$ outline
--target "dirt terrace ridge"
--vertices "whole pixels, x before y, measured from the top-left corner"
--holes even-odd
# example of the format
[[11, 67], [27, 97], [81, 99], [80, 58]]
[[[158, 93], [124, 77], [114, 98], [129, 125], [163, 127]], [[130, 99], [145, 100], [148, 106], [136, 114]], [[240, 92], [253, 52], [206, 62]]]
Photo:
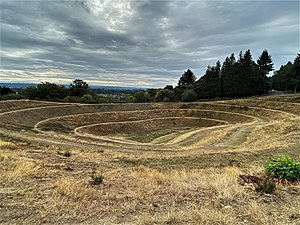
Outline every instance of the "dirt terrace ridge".
[[[40, 102], [18, 101], [25, 109], [18, 109], [9, 102], [12, 110], [0, 113], [0, 124], [10, 130], [10, 134], [43, 142], [52, 142], [68, 145], [92, 145], [120, 151], [155, 151], [159, 152], [194, 151], [216, 152], [235, 151], [241, 147], [245, 150], [263, 148], [274, 146], [294, 144], [299, 130], [299, 108], [297, 103], [281, 102], [274, 103], [272, 99], [265, 101], [258, 99], [242, 99], [225, 101], [190, 103], [165, 103], [125, 104], [94, 104], [90, 105], [84, 104], [66, 104], [45, 103], [46, 105], [40, 106]], [[143, 143], [143, 139], [153, 135], [150, 141]], [[130, 140], [139, 134], [139, 141]], [[8, 133], [6, 129], [2, 129], [2, 133]], [[23, 133], [17, 133], [23, 129]], [[264, 133], [264, 137], [260, 134]]]

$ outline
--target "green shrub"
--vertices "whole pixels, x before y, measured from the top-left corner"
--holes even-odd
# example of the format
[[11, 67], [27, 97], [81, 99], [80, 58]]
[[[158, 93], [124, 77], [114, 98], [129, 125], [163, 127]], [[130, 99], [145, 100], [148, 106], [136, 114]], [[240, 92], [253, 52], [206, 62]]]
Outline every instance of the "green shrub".
[[276, 178], [285, 179], [291, 181], [295, 181], [300, 180], [300, 162], [292, 159], [293, 158], [287, 157], [282, 157], [278, 158], [269, 158], [266, 162], [264, 167], [268, 174]]

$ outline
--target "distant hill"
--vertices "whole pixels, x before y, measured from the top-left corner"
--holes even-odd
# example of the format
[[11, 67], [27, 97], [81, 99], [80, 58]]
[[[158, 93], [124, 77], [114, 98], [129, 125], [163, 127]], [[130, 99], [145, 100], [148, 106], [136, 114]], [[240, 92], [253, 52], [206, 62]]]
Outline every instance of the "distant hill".
[[4, 86], [10, 88], [25, 88], [31, 86], [35, 86], [38, 84], [30, 83], [0, 83], [0, 86]]
[[130, 87], [114, 86], [100, 86], [90, 85], [88, 86], [92, 89], [103, 89], [118, 90], [145, 90], [148, 88], [134, 87]]
[[[113, 86], [106, 86], [90, 85], [90, 88], [93, 89], [101, 89], [118, 90], [144, 90], [147, 88], [135, 87], [131, 87]], [[32, 83], [0, 83], [0, 86], [4, 86], [10, 88], [26, 88], [30, 86], [35, 86], [38, 84]], [[60, 85], [69, 86], [68, 84], [67, 84], [62, 84]]]

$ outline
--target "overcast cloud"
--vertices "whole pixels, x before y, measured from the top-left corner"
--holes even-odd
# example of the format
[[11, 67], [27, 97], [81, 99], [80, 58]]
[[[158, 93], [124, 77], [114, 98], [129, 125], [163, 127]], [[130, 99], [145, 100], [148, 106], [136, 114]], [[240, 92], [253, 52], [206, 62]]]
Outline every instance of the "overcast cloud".
[[203, 75], [208, 65], [214, 65], [218, 59], [222, 61], [233, 52], [238, 55], [239, 51], [251, 49], [255, 61], [265, 48], [272, 55], [276, 69], [294, 59], [299, 50], [299, 1], [192, 1], [188, 0], [168, 1], [141, 0], [135, 1], [118, 0], [30, 1], [1, 0], [1, 51], [0, 82], [42, 82], [69, 83], [75, 78], [84, 80], [93, 85], [131, 86], [146, 87], [163, 87], [168, 84], [176, 84], [178, 79], [184, 71], [190, 68], [198, 78]]

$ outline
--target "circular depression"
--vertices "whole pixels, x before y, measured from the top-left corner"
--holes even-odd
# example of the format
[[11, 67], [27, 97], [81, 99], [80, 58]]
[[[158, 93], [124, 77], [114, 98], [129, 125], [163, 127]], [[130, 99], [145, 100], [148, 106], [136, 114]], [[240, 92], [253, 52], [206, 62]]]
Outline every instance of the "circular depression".
[[149, 132], [157, 130], [166, 129], [175, 129], [173, 128], [182, 129], [199, 128], [204, 127], [208, 127], [227, 124], [226, 122], [218, 120], [205, 118], [187, 117], [166, 117], [164, 118], [155, 118], [142, 120], [121, 122], [111, 122], [95, 124], [80, 127], [76, 129], [76, 134], [89, 134], [97, 136], [104, 136], [125, 134]]
[[[47, 119], [36, 124], [35, 129], [42, 131], [52, 131], [60, 133], [68, 133], [74, 130], [74, 129], [78, 130], [78, 128], [91, 125], [92, 128], [96, 124], [101, 124], [108, 123], [104, 126], [108, 129], [113, 126], [117, 130], [116, 125], [108, 124], [115, 122], [121, 122], [120, 125], [125, 126], [124, 124], [128, 123], [132, 121], [143, 121], [139, 123], [146, 123], [149, 119], [170, 118], [190, 118], [184, 121], [191, 120], [191, 118], [195, 118], [193, 121], [198, 121], [195, 119], [207, 118], [205, 119], [216, 120], [220, 122], [232, 124], [239, 123], [246, 123], [254, 121], [256, 119], [254, 117], [237, 113], [221, 111], [211, 110], [185, 109], [161, 109], [159, 110], [147, 110], [131, 111], [105, 112], [91, 113], [76, 115], [71, 115]], [[172, 124], [172, 120], [168, 124]], [[179, 121], [178, 125], [181, 123]]]

